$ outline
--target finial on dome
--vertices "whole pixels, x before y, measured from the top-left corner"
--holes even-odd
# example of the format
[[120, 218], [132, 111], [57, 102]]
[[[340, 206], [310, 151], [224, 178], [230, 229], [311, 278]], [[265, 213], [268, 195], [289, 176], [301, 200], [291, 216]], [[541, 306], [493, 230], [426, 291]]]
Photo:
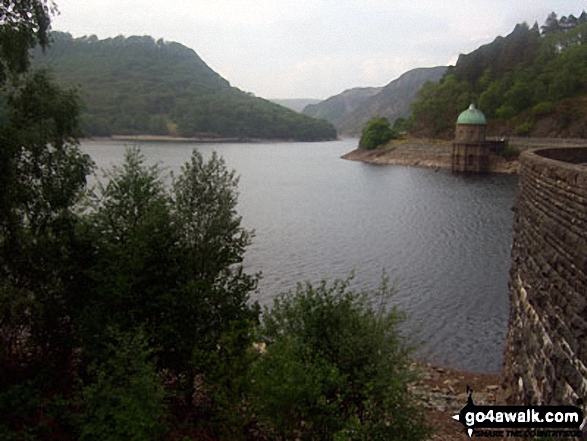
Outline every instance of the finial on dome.
[[468, 109], [462, 112], [458, 117], [457, 124], [461, 124], [486, 125], [486, 119], [484, 115], [480, 110], [476, 108], [474, 104], [471, 104]]

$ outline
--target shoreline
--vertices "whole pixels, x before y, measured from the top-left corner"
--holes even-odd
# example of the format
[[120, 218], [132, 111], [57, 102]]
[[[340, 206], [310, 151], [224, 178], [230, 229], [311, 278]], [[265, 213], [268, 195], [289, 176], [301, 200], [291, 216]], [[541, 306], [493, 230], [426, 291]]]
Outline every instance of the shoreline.
[[[449, 170], [451, 169], [452, 142], [443, 140], [411, 138], [392, 142], [375, 150], [363, 150], [358, 148], [341, 156], [342, 159], [374, 164], [381, 164], [411, 166]], [[541, 138], [509, 137], [509, 145], [520, 151], [539, 148], [571, 146], [587, 146], [587, 139], [577, 138]], [[500, 156], [493, 155], [491, 159], [491, 173], [498, 173], [517, 174], [520, 166], [518, 159], [506, 159]]]
[[80, 138], [84, 141], [102, 141], [107, 140], [111, 141], [144, 142], [171, 142], [206, 143], [285, 143], [308, 142], [325, 142], [334, 141], [328, 139], [316, 141], [302, 141], [294, 139], [270, 138], [251, 138], [229, 137], [185, 137], [165, 135], [112, 135], [112, 136]]
[[176, 136], [162, 135], [113, 135], [106, 138], [115, 141], [147, 142], [199, 142], [203, 143], [218, 142], [246, 142], [246, 140], [242, 140], [238, 138], [232, 138], [196, 137], [192, 138]]
[[202, 137], [193, 138], [165, 135], [112, 135], [110, 136], [93, 136], [80, 138], [80, 141], [110, 141], [143, 142], [181, 142], [204, 143], [222, 143], [229, 142], [233, 143], [240, 142], [244, 143], [247, 142], [255, 142], [255, 140], [234, 138], [224, 138]]
[[[374, 150], [364, 150], [358, 148], [341, 156], [342, 159], [373, 164], [393, 165], [412, 166], [436, 169], [451, 170], [451, 165], [452, 143], [440, 141], [407, 140], [396, 142]], [[518, 159], [508, 160], [504, 158], [495, 156], [492, 158], [491, 173], [498, 173], [517, 174], [519, 167], [519, 163]]]
[[502, 386], [502, 376], [498, 374], [487, 374], [463, 371], [439, 366], [427, 362], [413, 361], [411, 368], [420, 375], [419, 380], [414, 384], [410, 386], [410, 390], [421, 397], [424, 406], [426, 418], [435, 431], [427, 440], [432, 441], [459, 440], [465, 441], [470, 439], [466, 433], [462, 424], [452, 419], [452, 416], [458, 413], [466, 405], [468, 396], [466, 387], [471, 387], [473, 391], [473, 398], [476, 405], [505, 405], [504, 392]]

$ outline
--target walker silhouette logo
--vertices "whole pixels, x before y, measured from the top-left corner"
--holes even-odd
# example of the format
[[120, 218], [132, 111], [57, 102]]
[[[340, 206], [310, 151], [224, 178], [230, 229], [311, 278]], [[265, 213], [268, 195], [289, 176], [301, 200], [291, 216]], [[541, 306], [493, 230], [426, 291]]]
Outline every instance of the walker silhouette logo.
[[[458, 414], [451, 417], [464, 425], [469, 436], [492, 437], [522, 437], [526, 438], [541, 437], [553, 437], [558, 438], [581, 436], [581, 429], [583, 425], [583, 412], [578, 406], [478, 406], [474, 404], [472, 397], [473, 390], [467, 386], [468, 397], [467, 404]], [[492, 430], [500, 428], [509, 430]]]

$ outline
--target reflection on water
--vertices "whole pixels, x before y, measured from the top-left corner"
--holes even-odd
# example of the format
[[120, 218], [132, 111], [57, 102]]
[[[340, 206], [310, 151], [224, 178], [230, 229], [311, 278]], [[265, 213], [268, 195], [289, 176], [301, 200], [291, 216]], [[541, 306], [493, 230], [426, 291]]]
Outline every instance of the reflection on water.
[[[506, 175], [458, 176], [445, 171], [408, 167], [371, 165], [341, 160], [340, 156], [356, 147], [356, 139], [326, 143], [236, 144], [145, 143], [140, 146], [150, 163], [159, 162], [170, 171], [178, 173], [195, 147], [207, 156], [215, 149], [240, 176], [239, 212], [246, 227], [257, 231], [253, 244], [246, 253], [245, 264], [249, 272], [261, 271], [264, 275], [255, 298], [267, 305], [276, 293], [295, 288], [297, 282], [346, 277], [354, 270], [356, 275], [354, 283], [358, 288], [374, 288], [380, 283], [383, 269], [396, 283], [398, 291], [394, 301], [410, 314], [406, 329], [410, 333], [416, 331], [423, 343], [420, 354], [433, 362], [463, 369], [495, 373], [501, 371], [502, 349], [507, 326], [508, 306], [507, 282], [513, 217], [511, 210], [516, 190], [516, 177]], [[118, 163], [123, 155], [123, 142], [84, 142], [82, 147], [101, 166]]]

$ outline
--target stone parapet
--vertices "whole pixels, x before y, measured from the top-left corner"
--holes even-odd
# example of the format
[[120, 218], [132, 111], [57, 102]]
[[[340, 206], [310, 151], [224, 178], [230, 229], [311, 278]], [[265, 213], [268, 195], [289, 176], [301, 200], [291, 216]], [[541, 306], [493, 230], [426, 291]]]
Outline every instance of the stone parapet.
[[511, 404], [575, 404], [578, 398], [587, 398], [587, 147], [570, 147], [525, 151], [520, 158], [519, 187], [515, 211], [512, 262], [509, 285], [510, 293], [510, 314], [504, 361], [504, 385], [507, 402]]

